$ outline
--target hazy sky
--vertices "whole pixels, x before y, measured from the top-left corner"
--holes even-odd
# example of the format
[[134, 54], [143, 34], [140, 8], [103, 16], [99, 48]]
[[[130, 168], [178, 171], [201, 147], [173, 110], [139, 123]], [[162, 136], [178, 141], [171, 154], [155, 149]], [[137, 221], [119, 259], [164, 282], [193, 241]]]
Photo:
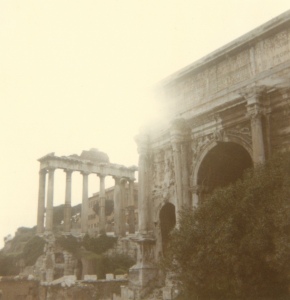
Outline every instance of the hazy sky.
[[[83, 149], [97, 148], [110, 156], [111, 162], [136, 166], [138, 158], [134, 138], [143, 122], [156, 116], [156, 108], [147, 89], [161, 79], [289, 9], [290, 0], [172, 0], [86, 0], [82, 1], [66, 0], [0, 0], [0, 123], [1, 148], [0, 163], [0, 248], [4, 235], [13, 234], [19, 226], [32, 226], [36, 224], [39, 158], [51, 152], [61, 155], [80, 154]], [[57, 171], [55, 181], [55, 204], [64, 204], [64, 171]], [[73, 204], [81, 203], [81, 175], [74, 172], [73, 177]], [[90, 194], [97, 191], [98, 182], [96, 176], [90, 175]]]

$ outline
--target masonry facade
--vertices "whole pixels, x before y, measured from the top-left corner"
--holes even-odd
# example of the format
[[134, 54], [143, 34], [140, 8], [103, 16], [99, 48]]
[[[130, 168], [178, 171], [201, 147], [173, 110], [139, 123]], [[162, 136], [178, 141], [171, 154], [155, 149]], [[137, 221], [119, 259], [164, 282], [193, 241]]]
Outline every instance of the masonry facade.
[[[163, 80], [157, 88], [157, 94], [167, 113], [167, 125], [144, 129], [136, 138], [139, 154], [139, 240], [140, 256], [131, 278], [131, 289], [145, 290], [152, 280], [153, 271], [148, 275], [148, 268], [154, 269], [154, 262], [158, 261], [165, 251], [169, 232], [178, 222], [178, 213], [184, 207], [196, 207], [215, 187], [227, 185], [241, 177], [246, 168], [260, 164], [273, 155], [282, 151], [290, 151], [290, 10], [236, 40]], [[142, 276], [142, 281], [135, 279]]]

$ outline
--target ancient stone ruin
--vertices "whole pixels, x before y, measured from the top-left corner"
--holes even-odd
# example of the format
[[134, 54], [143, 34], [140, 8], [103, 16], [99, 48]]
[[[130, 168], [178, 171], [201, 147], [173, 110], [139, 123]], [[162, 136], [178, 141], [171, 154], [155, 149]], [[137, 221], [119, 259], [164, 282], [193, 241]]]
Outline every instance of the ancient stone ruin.
[[[134, 244], [137, 250], [136, 264], [130, 269], [127, 280], [123, 280], [117, 296], [101, 296], [97, 299], [158, 299], [170, 300], [176, 298], [178, 291], [169, 276], [163, 276], [158, 268], [158, 263], [166, 251], [169, 233], [178, 223], [178, 213], [184, 207], [194, 208], [217, 187], [225, 186], [241, 177], [244, 169], [261, 164], [275, 153], [290, 151], [290, 10], [172, 75], [160, 83], [156, 91], [167, 112], [167, 124], [143, 129], [136, 138], [139, 154], [138, 175], [138, 227], [127, 241]], [[78, 262], [70, 254], [57, 255], [57, 249], [53, 248], [53, 200], [54, 172], [58, 167], [66, 172], [66, 188], [63, 232], [68, 235], [71, 231], [71, 173], [77, 171], [83, 174], [83, 192], [80, 236], [88, 232], [88, 174], [95, 173], [100, 179], [99, 206], [101, 230], [105, 230], [105, 195], [104, 176], [113, 176], [115, 180], [114, 195], [114, 234], [121, 240], [126, 238], [126, 228], [124, 224], [124, 207], [134, 206], [133, 187], [135, 167], [130, 168], [110, 163], [105, 154], [92, 150], [79, 156], [58, 157], [51, 153], [39, 159], [40, 164], [37, 233], [47, 239], [45, 256], [38, 270], [43, 270], [43, 282], [53, 282], [51, 270], [56, 261], [67, 266], [64, 276], [71, 276], [78, 272]], [[74, 277], [64, 277], [55, 283], [63, 286], [67, 294]], [[48, 172], [47, 203], [45, 210], [45, 177]], [[129, 192], [128, 202], [125, 203], [124, 191], [127, 184]], [[83, 280], [95, 281], [96, 277], [88, 277], [83, 274]], [[106, 283], [117, 279], [108, 274]], [[50, 286], [51, 294], [54, 288]]]

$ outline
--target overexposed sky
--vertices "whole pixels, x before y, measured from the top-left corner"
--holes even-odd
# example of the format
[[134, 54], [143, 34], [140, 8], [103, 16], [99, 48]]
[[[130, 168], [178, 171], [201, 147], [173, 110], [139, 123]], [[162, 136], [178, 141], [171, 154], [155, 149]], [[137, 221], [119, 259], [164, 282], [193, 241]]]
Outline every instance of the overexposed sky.
[[[136, 0], [17, 0], [0, 0], [0, 136], [1, 140], [0, 173], [0, 248], [4, 235], [13, 234], [19, 226], [32, 226], [36, 224], [39, 158], [51, 152], [61, 155], [80, 154], [83, 149], [97, 148], [109, 155], [111, 162], [127, 165], [137, 165], [138, 157], [134, 140], [140, 126], [158, 115], [156, 107], [148, 90], [154, 83], [289, 9], [289, 0]], [[55, 205], [64, 203], [65, 173], [57, 170], [55, 181]], [[81, 174], [73, 173], [73, 204], [81, 203]], [[90, 175], [90, 194], [98, 190], [98, 182], [96, 176]]]

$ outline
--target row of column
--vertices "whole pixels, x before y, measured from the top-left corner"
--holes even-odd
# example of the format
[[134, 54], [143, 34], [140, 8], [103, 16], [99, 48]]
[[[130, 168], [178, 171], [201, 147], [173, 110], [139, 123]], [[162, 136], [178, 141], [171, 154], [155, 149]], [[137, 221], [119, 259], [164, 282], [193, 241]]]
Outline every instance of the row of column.
[[[53, 207], [54, 185], [54, 174], [55, 168], [50, 168], [48, 169], [41, 169], [39, 173], [39, 188], [38, 203], [37, 226], [37, 233], [40, 234], [46, 231], [52, 231], [53, 227]], [[128, 193], [128, 197], [127, 199], [125, 189], [126, 179], [115, 178], [114, 203], [115, 233], [117, 235], [125, 235], [126, 230], [125, 209], [127, 208], [129, 212], [128, 218], [129, 220], [129, 232], [134, 234], [135, 230], [134, 219], [135, 221], [134, 210], [134, 182], [129, 179]], [[64, 226], [63, 228], [64, 232], [71, 232], [71, 206], [72, 174], [73, 170], [64, 170], [66, 174], [65, 201], [64, 208]], [[87, 219], [88, 221], [88, 175], [91, 173], [85, 172], [80, 172], [83, 176], [82, 202], [81, 225], [81, 232], [85, 234], [88, 230]], [[99, 202], [100, 200], [100, 212], [99, 216], [100, 232], [104, 234], [106, 227], [105, 200], [105, 175], [101, 174], [98, 174], [100, 181]], [[48, 172], [47, 204], [45, 210], [45, 198], [46, 176]], [[46, 210], [46, 216], [45, 229], [44, 226], [44, 216]]]

